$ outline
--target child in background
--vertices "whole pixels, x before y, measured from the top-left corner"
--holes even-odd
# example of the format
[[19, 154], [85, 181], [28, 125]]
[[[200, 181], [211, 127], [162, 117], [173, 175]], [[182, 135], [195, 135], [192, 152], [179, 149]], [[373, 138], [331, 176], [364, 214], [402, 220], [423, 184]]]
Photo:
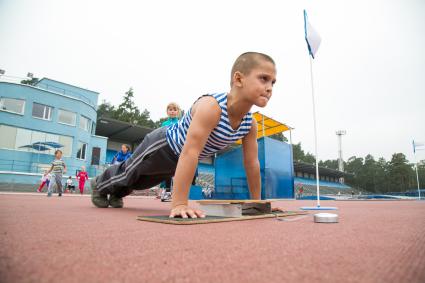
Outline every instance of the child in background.
[[66, 166], [63, 160], [62, 159], [62, 151], [58, 149], [58, 150], [55, 151], [55, 160], [52, 162], [51, 167], [45, 174], [45, 176], [52, 172], [52, 177], [48, 188], [48, 192], [47, 196], [51, 198], [53, 187], [53, 185], [56, 184], [59, 198], [61, 195], [62, 197], [62, 177], [65, 172], [66, 174]]
[[[167, 105], [167, 113], [168, 119], [163, 122], [162, 121], [161, 127], [167, 127], [176, 123], [177, 123], [180, 116], [180, 112], [181, 112], [180, 108], [178, 104], [174, 102], [172, 102]], [[167, 201], [171, 200], [171, 186], [172, 182], [171, 178], [169, 178], [161, 183], [160, 185], [160, 189], [158, 192], [157, 198], [160, 198], [162, 202], [163, 201]]]
[[122, 144], [121, 149], [121, 151], [117, 153], [114, 157], [112, 161], [112, 164], [119, 164], [123, 162], [128, 159], [131, 155], [132, 154], [130, 150], [130, 146], [126, 144]]
[[86, 171], [85, 170], [85, 166], [82, 166], [81, 169], [82, 170], [78, 173], [76, 177], [79, 183], [79, 188], [81, 196], [82, 195], [84, 191], [84, 186], [87, 179], [88, 181], [88, 175]]
[[38, 189], [37, 188], [37, 192], [41, 193], [44, 186], [45, 184], [48, 188], [49, 187], [50, 177], [51, 177], [50, 174], [47, 174], [47, 170], [45, 170], [43, 176], [42, 174], [41, 183]]
[[66, 182], [66, 187], [67, 191], [71, 192], [69, 193], [74, 193], [75, 191], [75, 186], [72, 180], [72, 178], [70, 175]]
[[167, 114], [168, 118], [160, 125], [163, 127], [172, 125], [178, 122], [181, 110], [177, 103], [172, 102], [167, 105]]
[[132, 157], [122, 164], [109, 167], [100, 175], [92, 179], [92, 202], [96, 207], [105, 208], [109, 206], [117, 208], [123, 207], [123, 197], [130, 194], [134, 189], [142, 189], [151, 187], [173, 176], [173, 188], [170, 217], [196, 218], [206, 216], [201, 210], [191, 208], [188, 203], [189, 190], [198, 164], [198, 160], [211, 156], [233, 144], [238, 140], [242, 138], [243, 160], [251, 199], [261, 199], [261, 183], [260, 164], [258, 159], [257, 124], [251, 113], [252, 106], [265, 107], [272, 96], [272, 91], [276, 78], [276, 71], [275, 64], [272, 58], [265, 54], [254, 52], [247, 52], [237, 58], [231, 70], [230, 91], [221, 93], [209, 94], [199, 97], [179, 122], [168, 127], [161, 127], [146, 135], [142, 142], [135, 150]]

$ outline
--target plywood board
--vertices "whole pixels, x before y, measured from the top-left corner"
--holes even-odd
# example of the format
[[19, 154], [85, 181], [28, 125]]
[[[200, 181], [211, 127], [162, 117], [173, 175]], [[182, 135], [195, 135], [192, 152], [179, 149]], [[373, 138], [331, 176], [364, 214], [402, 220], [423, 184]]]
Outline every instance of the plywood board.
[[271, 203], [266, 203], [251, 202], [247, 203], [199, 203], [199, 209], [205, 212], [206, 215], [214, 216], [231, 217], [236, 217], [257, 215], [268, 214], [272, 213]]
[[272, 201], [268, 200], [198, 200], [197, 203], [204, 204], [235, 204], [252, 203], [269, 203]]
[[274, 218], [286, 217], [290, 216], [303, 215], [308, 214], [308, 212], [300, 211], [286, 211], [284, 212], [277, 212], [270, 214], [257, 215], [237, 217], [229, 217], [211, 216], [207, 216], [204, 218], [170, 218], [166, 215], [162, 216], [138, 216], [138, 220], [143, 221], [161, 223], [166, 224], [183, 225], [206, 224], [222, 222], [241, 221], [257, 219]]

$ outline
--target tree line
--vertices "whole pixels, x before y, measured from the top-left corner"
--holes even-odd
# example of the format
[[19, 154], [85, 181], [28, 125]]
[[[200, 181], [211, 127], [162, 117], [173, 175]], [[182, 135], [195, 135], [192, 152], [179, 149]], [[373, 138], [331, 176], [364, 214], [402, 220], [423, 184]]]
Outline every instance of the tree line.
[[[376, 159], [370, 154], [363, 157], [353, 156], [344, 161], [344, 170], [347, 174], [344, 181], [349, 185], [355, 188], [373, 193], [403, 192], [417, 189], [417, 184], [415, 168], [415, 164], [409, 163], [406, 157], [403, 153], [393, 153], [391, 160], [386, 161], [383, 157]], [[313, 154], [303, 151], [300, 143], [293, 145], [293, 151], [294, 161], [302, 162], [311, 164], [315, 164], [315, 158]], [[422, 184], [422, 189], [425, 184], [425, 160], [421, 160], [418, 164], [419, 183]], [[319, 161], [319, 166], [328, 168], [338, 170], [338, 159], [330, 159], [332, 160]]]
[[[365, 158], [353, 156], [344, 162], [344, 170], [347, 174], [345, 180], [348, 185], [361, 190], [376, 193], [401, 192], [411, 190], [416, 188], [416, 174], [414, 170], [414, 164], [409, 163], [406, 157], [403, 153], [394, 153], [389, 161], [382, 158], [375, 159], [370, 153]], [[131, 87], [124, 95], [121, 103], [116, 107], [104, 100], [98, 107], [97, 113], [99, 117], [107, 117], [137, 125], [154, 129], [160, 127], [162, 122], [168, 118], [166, 117], [153, 121], [150, 117], [150, 113], [146, 108], [142, 111], [137, 107], [134, 101], [134, 92]], [[301, 143], [293, 144], [293, 157], [295, 162], [302, 162], [310, 164], [315, 164], [315, 156], [309, 152], [305, 152], [302, 148]], [[338, 159], [319, 161], [319, 166], [337, 170], [338, 168]], [[425, 160], [422, 160], [419, 164], [418, 168], [420, 184], [425, 184]], [[271, 136], [271, 137], [281, 141], [287, 141], [287, 138], [281, 133]]]
[[97, 118], [104, 117], [110, 118], [140, 126], [154, 129], [155, 128], [159, 127], [162, 122], [165, 118], [158, 121], [153, 121], [150, 117], [150, 113], [146, 108], [142, 111], [138, 108], [134, 101], [134, 92], [131, 87], [124, 95], [121, 103], [117, 107], [113, 105], [105, 100], [98, 106], [97, 113]]

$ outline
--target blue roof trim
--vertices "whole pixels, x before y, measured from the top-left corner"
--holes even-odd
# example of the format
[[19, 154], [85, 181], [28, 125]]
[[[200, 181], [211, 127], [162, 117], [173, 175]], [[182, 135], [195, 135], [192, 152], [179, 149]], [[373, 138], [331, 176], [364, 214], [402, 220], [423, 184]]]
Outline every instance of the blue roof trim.
[[81, 99], [71, 96], [48, 90], [34, 86], [23, 84], [16, 83], [10, 82], [0, 82], [0, 84], [4, 83], [5, 84], [16, 85], [16, 86], [32, 88], [33, 89], [50, 93], [64, 97], [78, 101], [79, 101], [89, 106], [95, 110], [96, 112], [97, 110], [97, 109], [96, 105], [92, 104], [89, 103]]
[[41, 79], [36, 85], [44, 80], [47, 80], [62, 84], [77, 88], [82, 90], [91, 92], [97, 94], [101, 94], [98, 92], [87, 89], [77, 86], [67, 83], [66, 83], [56, 80], [45, 77]]

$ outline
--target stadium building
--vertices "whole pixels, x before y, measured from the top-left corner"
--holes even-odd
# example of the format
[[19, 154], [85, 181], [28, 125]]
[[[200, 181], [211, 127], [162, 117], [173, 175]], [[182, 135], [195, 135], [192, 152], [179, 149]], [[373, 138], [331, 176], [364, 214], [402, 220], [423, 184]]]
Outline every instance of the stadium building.
[[43, 77], [35, 86], [16, 83], [0, 81], [0, 186], [18, 186], [26, 184], [36, 184], [40, 178], [40, 174], [50, 167], [56, 148], [63, 151], [63, 159], [68, 168], [67, 175], [75, 176], [76, 172], [84, 165], [90, 176], [94, 176], [103, 171], [106, 158], [107, 138], [95, 135], [98, 97], [98, 93], [93, 91]]
[[[119, 151], [122, 144], [129, 144], [133, 150], [152, 129], [139, 126], [105, 117], [97, 117], [97, 106], [99, 93], [79, 87], [47, 78], [43, 78], [33, 86], [24, 84], [0, 81], [0, 190], [32, 190], [39, 181], [42, 173], [51, 166], [56, 148], [63, 151], [63, 158], [68, 168], [66, 176], [74, 176], [84, 165], [90, 177], [98, 175], [110, 164], [114, 155]], [[290, 143], [274, 141], [266, 137], [274, 134], [292, 130], [288, 126], [257, 112], [254, 116], [258, 123], [259, 153], [263, 181], [263, 198], [295, 198], [297, 188], [303, 186], [305, 195], [315, 195], [315, 167], [309, 164], [293, 163]], [[241, 162], [234, 163], [235, 156], [242, 160], [241, 147], [236, 146], [200, 162], [198, 169], [198, 183], [202, 188], [215, 189], [217, 195], [225, 198], [234, 197], [248, 197], [246, 178]], [[338, 182], [339, 178], [344, 177], [344, 172], [320, 167], [320, 185], [323, 193], [335, 194], [339, 191], [351, 188]], [[198, 193], [198, 198], [202, 196]]]

